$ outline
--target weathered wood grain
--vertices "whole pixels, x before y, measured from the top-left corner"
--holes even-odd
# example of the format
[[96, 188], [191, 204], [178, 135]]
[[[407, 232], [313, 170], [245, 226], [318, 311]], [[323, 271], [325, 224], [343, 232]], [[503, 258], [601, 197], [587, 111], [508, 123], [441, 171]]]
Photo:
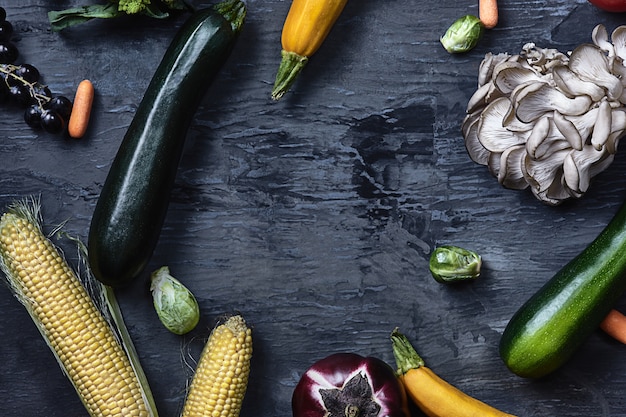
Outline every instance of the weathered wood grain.
[[[626, 197], [625, 158], [620, 154], [609, 170], [598, 177], [585, 198], [557, 208], [543, 206], [527, 192], [507, 191], [466, 155], [460, 130], [466, 104], [475, 87], [478, 65], [487, 51], [517, 53], [526, 41], [566, 51], [590, 39], [591, 29], [600, 22], [612, 30], [624, 17], [600, 12], [584, 1], [500, 1], [500, 26], [486, 33], [478, 47], [466, 55], [451, 56], [439, 45], [439, 36], [460, 15], [477, 12], [477, 4], [448, 1], [430, 3], [405, 0], [356, 0], [349, 3], [329, 38], [284, 99], [275, 104], [268, 98], [280, 56], [280, 30], [290, 2], [274, 0], [248, 0], [248, 21], [235, 51], [194, 118], [163, 232], [149, 270], [165, 265], [197, 295], [202, 312], [202, 324], [188, 337], [172, 336], [160, 325], [151, 305], [147, 277], [117, 294], [163, 417], [179, 413], [190, 373], [188, 354], [196, 355], [217, 317], [239, 310], [254, 327], [255, 349], [251, 379], [242, 416], [271, 417], [290, 416], [290, 396], [300, 374], [315, 360], [341, 350], [376, 356], [393, 363], [388, 335], [396, 325], [406, 332], [432, 368], [452, 383], [487, 402], [521, 416], [626, 416], [624, 347], [597, 333], [568, 365], [543, 381], [525, 381], [508, 372], [497, 355], [499, 336], [514, 311], [559, 268], [582, 249], [598, 234]], [[90, 130], [83, 140], [73, 141], [30, 131], [22, 121], [21, 111], [4, 105], [0, 125], [0, 205], [29, 194], [41, 194], [45, 218], [50, 225], [66, 221], [69, 233], [86, 238], [92, 211], [111, 161], [154, 70], [182, 19], [92, 22], [59, 34], [50, 32], [45, 12], [81, 2], [10, 1], [4, 3], [15, 28], [22, 61], [36, 65], [53, 91], [71, 96], [76, 83], [89, 77], [98, 91]], [[0, 416], [83, 416], [85, 411], [21, 307], [6, 289], [0, 289], [0, 355], [5, 361], [0, 376]], [[484, 275], [471, 285], [441, 286], [430, 277], [426, 263], [432, 247], [447, 243], [473, 248], [484, 256]], [[61, 242], [70, 260], [77, 259], [70, 244]]]

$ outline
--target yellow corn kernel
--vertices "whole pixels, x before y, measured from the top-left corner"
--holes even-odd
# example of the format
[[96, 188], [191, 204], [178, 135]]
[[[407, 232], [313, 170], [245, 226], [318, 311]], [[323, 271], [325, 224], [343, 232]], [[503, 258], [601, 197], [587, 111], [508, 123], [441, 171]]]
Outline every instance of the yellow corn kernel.
[[[23, 202], [14, 204], [0, 219], [0, 265], [15, 295], [24, 305], [74, 386], [90, 416], [128, 416], [149, 417], [156, 416], [156, 412], [149, 407], [137, 375], [126, 352], [116, 338], [112, 329], [85, 289], [77, 276], [50, 240], [43, 235], [39, 219], [39, 205]], [[117, 404], [129, 404], [132, 406], [120, 408]]]
[[231, 317], [213, 330], [203, 351], [187, 396], [182, 415], [184, 417], [238, 417], [247, 387], [252, 353], [252, 341], [251, 330], [240, 315]]

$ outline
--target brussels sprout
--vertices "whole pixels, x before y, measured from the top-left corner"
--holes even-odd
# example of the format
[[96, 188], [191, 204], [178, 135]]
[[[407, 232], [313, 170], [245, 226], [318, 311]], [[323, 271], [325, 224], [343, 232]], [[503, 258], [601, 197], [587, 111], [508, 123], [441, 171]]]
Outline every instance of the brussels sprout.
[[466, 52], [475, 47], [482, 36], [484, 29], [484, 25], [478, 17], [471, 15], [466, 15], [456, 20], [448, 29], [440, 39], [440, 42], [449, 53], [461, 53]]
[[435, 249], [431, 255], [429, 263], [430, 271], [436, 281], [443, 283], [460, 281], [473, 280], [480, 276], [480, 272], [482, 261], [481, 256], [473, 251], [450, 245], [445, 245]]
[[195, 328], [199, 320], [200, 315], [198, 303], [193, 294], [179, 281], [170, 274], [169, 267], [165, 266], [158, 269], [151, 274], [151, 283], [150, 290], [152, 293], [154, 306], [160, 320], [165, 327], [173, 333], [180, 335], [187, 333]]

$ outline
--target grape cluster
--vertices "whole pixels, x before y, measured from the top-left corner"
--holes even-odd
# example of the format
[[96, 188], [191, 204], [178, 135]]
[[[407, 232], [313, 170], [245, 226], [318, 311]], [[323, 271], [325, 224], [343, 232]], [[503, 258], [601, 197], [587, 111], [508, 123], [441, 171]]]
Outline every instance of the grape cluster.
[[8, 101], [25, 107], [24, 120], [31, 128], [42, 129], [49, 133], [58, 134], [64, 132], [72, 109], [72, 102], [66, 97], [59, 95], [54, 97], [48, 87], [40, 83], [40, 72], [31, 64], [16, 64], [19, 53], [17, 48], [11, 40], [13, 32], [13, 26], [6, 18], [6, 10], [0, 6], [0, 101]]

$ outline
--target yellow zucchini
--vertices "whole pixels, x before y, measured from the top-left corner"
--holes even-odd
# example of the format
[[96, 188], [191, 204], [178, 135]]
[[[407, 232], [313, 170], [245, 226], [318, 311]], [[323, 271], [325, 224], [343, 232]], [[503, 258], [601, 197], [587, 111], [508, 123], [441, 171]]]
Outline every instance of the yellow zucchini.
[[277, 74], [272, 94], [274, 100], [280, 99], [289, 89], [310, 58], [319, 48], [327, 36], [346, 5], [347, 0], [293, 0], [284, 24], [281, 38], [282, 50], [282, 59]]

